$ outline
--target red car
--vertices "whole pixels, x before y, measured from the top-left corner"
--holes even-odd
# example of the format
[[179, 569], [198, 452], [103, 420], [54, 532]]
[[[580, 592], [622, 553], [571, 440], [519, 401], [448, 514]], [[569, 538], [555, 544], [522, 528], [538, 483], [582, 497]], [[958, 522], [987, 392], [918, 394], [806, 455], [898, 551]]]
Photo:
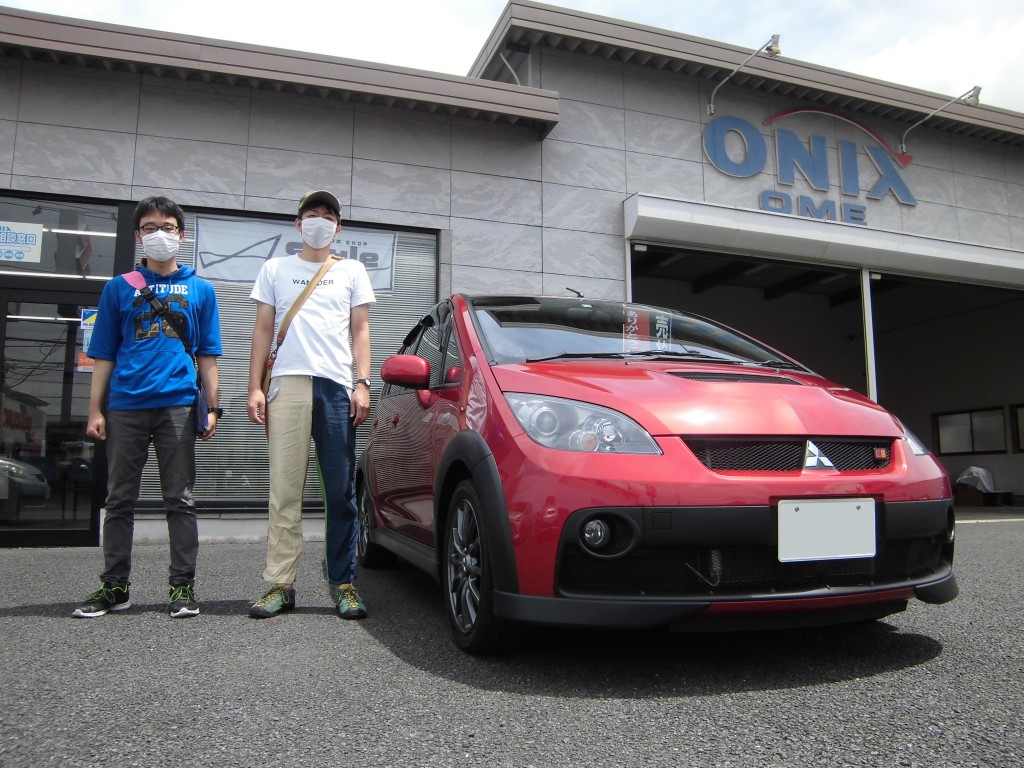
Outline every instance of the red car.
[[713, 321], [662, 307], [581, 298], [455, 295], [438, 305], [408, 334], [399, 353], [382, 364], [383, 386], [367, 448], [357, 466], [361, 562], [366, 568], [384, 566], [397, 555], [440, 579], [456, 645], [475, 654], [504, 642], [512, 624], [643, 628], [663, 626], [675, 631], [812, 625], [875, 620], [905, 609], [910, 599], [944, 604], [959, 593], [953, 571], [954, 519], [949, 480], [936, 460], [893, 415], [856, 392], [826, 380], [778, 352]]

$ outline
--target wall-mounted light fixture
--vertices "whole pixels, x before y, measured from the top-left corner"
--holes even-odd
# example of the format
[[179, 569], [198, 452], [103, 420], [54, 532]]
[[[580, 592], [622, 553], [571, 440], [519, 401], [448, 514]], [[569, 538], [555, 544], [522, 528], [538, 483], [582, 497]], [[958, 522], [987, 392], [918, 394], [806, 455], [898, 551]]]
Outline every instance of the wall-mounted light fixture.
[[781, 55], [781, 49], [779, 45], [780, 34], [774, 34], [769, 41], [757, 49], [739, 65], [725, 78], [718, 84], [712, 92], [707, 109], [709, 115], [715, 115], [714, 100], [718, 90], [734, 75], [753, 58], [763, 51], [770, 57], [775, 57]]
[[899, 154], [906, 154], [906, 137], [912, 130], [920, 125], [939, 112], [945, 109], [951, 105], [958, 102], [973, 106], [978, 106], [981, 87], [976, 85], [965, 93], [948, 101], [906, 129], [897, 148]]

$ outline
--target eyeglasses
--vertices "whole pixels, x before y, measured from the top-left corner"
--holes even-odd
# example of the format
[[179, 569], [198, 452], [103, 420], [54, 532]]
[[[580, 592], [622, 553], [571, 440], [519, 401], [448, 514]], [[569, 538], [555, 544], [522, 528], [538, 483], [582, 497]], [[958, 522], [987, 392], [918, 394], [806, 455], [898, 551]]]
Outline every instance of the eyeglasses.
[[179, 227], [175, 224], [170, 223], [159, 226], [153, 224], [147, 224], [140, 227], [139, 231], [145, 235], [152, 234], [159, 230], [168, 234], [177, 234], [179, 231]]

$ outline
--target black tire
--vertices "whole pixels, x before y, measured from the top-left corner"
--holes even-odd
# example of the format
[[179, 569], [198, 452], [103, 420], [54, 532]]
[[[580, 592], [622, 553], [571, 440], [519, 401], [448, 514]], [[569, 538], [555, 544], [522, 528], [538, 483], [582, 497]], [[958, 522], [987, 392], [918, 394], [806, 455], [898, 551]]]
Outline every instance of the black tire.
[[357, 539], [357, 558], [359, 566], [369, 569], [378, 569], [390, 567], [395, 564], [396, 555], [383, 547], [370, 541], [370, 531], [376, 527], [376, 519], [374, 503], [366, 482], [360, 484], [357, 500], [357, 512], [359, 529]]
[[481, 512], [481, 501], [471, 481], [464, 481], [456, 487], [449, 503], [444, 534], [444, 545], [441, 575], [446, 607], [455, 643], [461, 650], [471, 654], [481, 654], [500, 649], [509, 638], [509, 625], [493, 616], [493, 575], [486, 531]]

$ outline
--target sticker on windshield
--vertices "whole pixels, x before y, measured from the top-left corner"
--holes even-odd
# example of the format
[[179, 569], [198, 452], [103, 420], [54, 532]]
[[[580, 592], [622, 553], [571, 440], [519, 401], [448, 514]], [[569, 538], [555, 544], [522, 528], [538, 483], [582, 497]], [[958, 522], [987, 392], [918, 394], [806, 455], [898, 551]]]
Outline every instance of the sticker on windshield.
[[628, 354], [652, 351], [666, 351], [672, 346], [670, 315], [664, 313], [641, 311], [633, 307], [624, 307], [625, 319], [623, 326], [623, 352]]

